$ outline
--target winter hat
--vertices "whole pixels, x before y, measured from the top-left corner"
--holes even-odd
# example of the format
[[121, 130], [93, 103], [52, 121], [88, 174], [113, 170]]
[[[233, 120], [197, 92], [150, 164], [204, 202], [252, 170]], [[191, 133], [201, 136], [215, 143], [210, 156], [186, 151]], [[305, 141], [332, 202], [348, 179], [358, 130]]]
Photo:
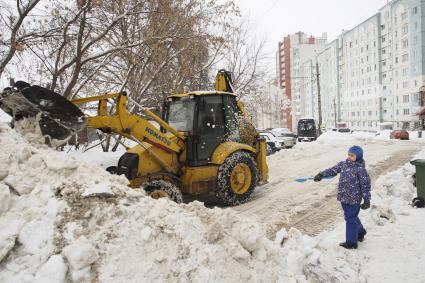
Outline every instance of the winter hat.
[[356, 162], [360, 162], [363, 161], [363, 149], [359, 146], [354, 146], [350, 147], [350, 148], [348, 152], [353, 154], [356, 155]]

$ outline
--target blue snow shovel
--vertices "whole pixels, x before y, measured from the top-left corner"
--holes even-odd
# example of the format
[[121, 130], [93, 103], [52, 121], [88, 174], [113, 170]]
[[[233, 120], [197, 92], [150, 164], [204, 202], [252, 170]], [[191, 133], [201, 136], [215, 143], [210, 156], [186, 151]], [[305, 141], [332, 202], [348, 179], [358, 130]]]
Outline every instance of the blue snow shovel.
[[[314, 177], [304, 177], [306, 178], [301, 178], [295, 179], [296, 182], [303, 183], [310, 180], [314, 180]], [[336, 176], [328, 176], [326, 177], [322, 177], [322, 179], [331, 179], [335, 177]]]

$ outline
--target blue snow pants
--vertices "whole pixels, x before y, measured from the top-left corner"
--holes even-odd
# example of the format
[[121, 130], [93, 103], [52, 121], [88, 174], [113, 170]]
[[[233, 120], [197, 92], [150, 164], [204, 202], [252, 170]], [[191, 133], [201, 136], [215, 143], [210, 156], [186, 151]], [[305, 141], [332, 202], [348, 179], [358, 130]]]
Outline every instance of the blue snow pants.
[[358, 216], [360, 211], [360, 205], [353, 205], [341, 203], [344, 212], [344, 216], [346, 224], [346, 242], [352, 243], [353, 244], [357, 244], [358, 238], [358, 234], [364, 230], [364, 229], [360, 220]]

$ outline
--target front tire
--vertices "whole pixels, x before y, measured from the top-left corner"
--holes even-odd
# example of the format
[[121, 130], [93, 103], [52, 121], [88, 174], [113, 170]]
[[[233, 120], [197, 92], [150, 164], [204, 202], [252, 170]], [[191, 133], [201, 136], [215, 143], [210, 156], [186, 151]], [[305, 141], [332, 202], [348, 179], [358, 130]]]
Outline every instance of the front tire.
[[163, 198], [165, 197], [177, 203], [182, 203], [183, 199], [182, 193], [178, 187], [172, 183], [168, 181], [162, 180], [154, 180], [148, 182], [144, 184], [144, 189], [149, 196], [155, 199]]
[[247, 152], [239, 151], [229, 156], [219, 168], [217, 179], [217, 190], [216, 195], [224, 205], [236, 205], [248, 202], [251, 198], [253, 192], [258, 182], [258, 170], [254, 160]]

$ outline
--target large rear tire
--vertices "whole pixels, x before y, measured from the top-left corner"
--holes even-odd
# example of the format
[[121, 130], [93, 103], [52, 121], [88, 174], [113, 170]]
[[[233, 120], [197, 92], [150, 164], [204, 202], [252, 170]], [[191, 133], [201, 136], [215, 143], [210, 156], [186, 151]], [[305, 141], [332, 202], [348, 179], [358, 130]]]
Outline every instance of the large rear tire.
[[149, 196], [155, 199], [163, 198], [165, 197], [177, 203], [182, 203], [183, 199], [182, 193], [178, 187], [172, 183], [168, 181], [162, 180], [154, 180], [148, 182], [144, 184], [144, 189]]
[[236, 205], [248, 202], [251, 198], [253, 192], [258, 182], [258, 170], [254, 160], [247, 152], [239, 151], [229, 156], [219, 168], [217, 179], [217, 189], [216, 196], [224, 205]]

